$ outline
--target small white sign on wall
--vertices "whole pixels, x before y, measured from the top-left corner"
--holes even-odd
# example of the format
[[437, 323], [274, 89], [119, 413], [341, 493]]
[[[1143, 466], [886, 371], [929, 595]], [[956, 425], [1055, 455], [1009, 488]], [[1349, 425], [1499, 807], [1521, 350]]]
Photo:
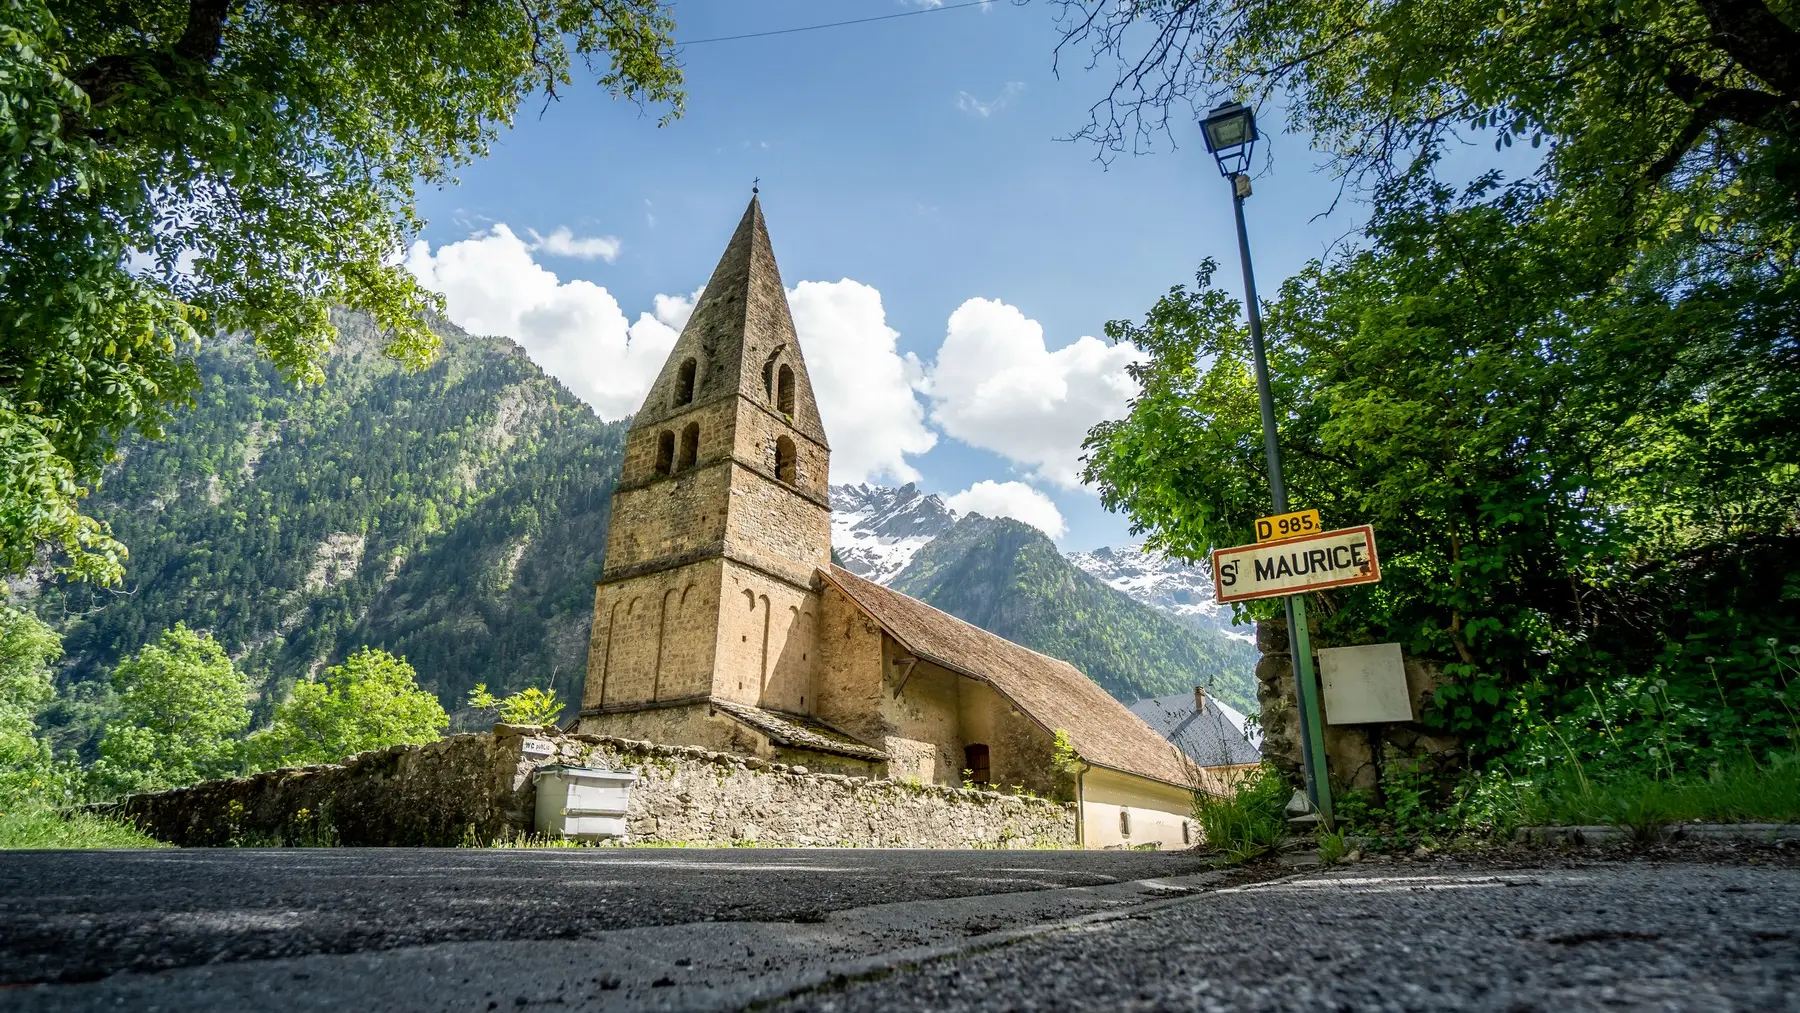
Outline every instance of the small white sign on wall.
[[1328, 724], [1337, 725], [1414, 721], [1400, 644], [1395, 643], [1321, 649], [1317, 652], [1323, 688], [1325, 719]]

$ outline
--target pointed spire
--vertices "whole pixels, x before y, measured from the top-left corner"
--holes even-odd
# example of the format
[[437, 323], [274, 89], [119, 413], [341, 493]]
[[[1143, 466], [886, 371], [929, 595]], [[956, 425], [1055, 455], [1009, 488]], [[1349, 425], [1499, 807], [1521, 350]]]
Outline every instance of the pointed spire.
[[[823, 445], [826, 441], [759, 201], [754, 189], [752, 198], [634, 423], [634, 427], [656, 424], [678, 411], [734, 393], [778, 409], [787, 406], [794, 429]], [[683, 384], [682, 367], [690, 358], [697, 362], [692, 402], [678, 403], [677, 392]], [[781, 387], [784, 366], [788, 372], [790, 394], [783, 394]]]

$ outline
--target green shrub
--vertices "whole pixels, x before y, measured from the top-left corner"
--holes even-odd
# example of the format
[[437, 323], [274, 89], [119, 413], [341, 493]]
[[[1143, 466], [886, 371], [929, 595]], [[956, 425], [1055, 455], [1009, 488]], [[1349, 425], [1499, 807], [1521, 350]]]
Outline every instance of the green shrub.
[[92, 777], [100, 792], [115, 793], [186, 784], [235, 773], [238, 767], [238, 736], [249, 724], [249, 683], [210, 634], [192, 632], [181, 622], [117, 666], [112, 677], [119, 694], [119, 716], [107, 724]]
[[1285, 807], [1292, 794], [1292, 786], [1271, 766], [1264, 763], [1235, 784], [1229, 794], [1217, 796], [1202, 792], [1195, 795], [1194, 815], [1206, 847], [1224, 853], [1228, 860], [1235, 863], [1249, 860], [1270, 850], [1288, 833]]
[[272, 727], [251, 737], [245, 746], [250, 766], [263, 768], [335, 762], [355, 753], [401, 744], [417, 744], [438, 740], [448, 725], [448, 717], [434, 696], [418, 687], [414, 670], [405, 660], [378, 649], [365, 648], [325, 672], [322, 680], [297, 683], [289, 700], [278, 707]]
[[547, 690], [530, 687], [503, 698], [496, 698], [488, 690], [485, 683], [477, 683], [466, 699], [471, 708], [493, 711], [503, 722], [520, 725], [553, 725], [566, 705], [558, 699], [554, 687]]
[[0, 849], [94, 849], [159, 848], [169, 846], [147, 836], [126, 823], [78, 810], [62, 812], [42, 800], [16, 799], [0, 811]]

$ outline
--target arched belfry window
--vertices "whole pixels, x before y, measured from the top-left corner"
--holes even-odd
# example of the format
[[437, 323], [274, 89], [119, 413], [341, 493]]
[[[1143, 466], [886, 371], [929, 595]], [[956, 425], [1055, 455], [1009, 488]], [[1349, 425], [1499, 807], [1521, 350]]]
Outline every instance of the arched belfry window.
[[775, 475], [779, 481], [792, 485], [796, 480], [796, 455], [795, 444], [790, 437], [784, 435], [777, 438], [775, 445]]
[[655, 473], [659, 475], [669, 475], [673, 470], [675, 450], [675, 433], [671, 430], [665, 430], [659, 433], [655, 466]]
[[690, 357], [683, 362], [679, 368], [675, 396], [675, 402], [676, 406], [689, 404], [693, 401], [695, 390], [697, 363], [695, 359]]
[[779, 368], [776, 395], [777, 409], [783, 414], [791, 417], [795, 410], [795, 385], [794, 372], [790, 366], [783, 364]]
[[682, 431], [676, 470], [681, 471], [686, 470], [694, 465], [698, 455], [700, 431], [698, 422], [688, 424]]

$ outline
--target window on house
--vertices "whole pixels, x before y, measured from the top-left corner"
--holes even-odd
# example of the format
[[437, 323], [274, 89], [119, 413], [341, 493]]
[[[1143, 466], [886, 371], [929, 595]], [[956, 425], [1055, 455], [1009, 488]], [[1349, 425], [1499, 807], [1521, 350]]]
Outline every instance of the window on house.
[[695, 358], [688, 358], [681, 365], [678, 373], [675, 400], [675, 405], [684, 405], [692, 402], [694, 396], [697, 366]]
[[673, 469], [675, 449], [675, 433], [671, 430], [666, 430], [659, 433], [655, 465], [655, 473], [659, 475], [669, 475]]
[[776, 396], [778, 411], [787, 416], [793, 416], [795, 409], [795, 388], [794, 373], [790, 366], [784, 364], [779, 367]]
[[970, 744], [965, 747], [965, 778], [976, 784], [987, 784], [992, 783], [989, 746], [985, 744]]
[[1120, 833], [1122, 837], [1129, 837], [1131, 832], [1129, 810], [1121, 808], [1119, 815], [1120, 829]]
[[677, 461], [676, 470], [681, 471], [692, 467], [695, 463], [698, 455], [700, 431], [698, 423], [691, 423], [682, 430], [679, 456]]
[[778, 480], [792, 486], [796, 479], [796, 454], [795, 445], [792, 439], [784, 435], [777, 438], [775, 445], [775, 475]]
[[1185, 820], [1182, 824], [1182, 837], [1184, 845], [1191, 845], [1190, 826]]

